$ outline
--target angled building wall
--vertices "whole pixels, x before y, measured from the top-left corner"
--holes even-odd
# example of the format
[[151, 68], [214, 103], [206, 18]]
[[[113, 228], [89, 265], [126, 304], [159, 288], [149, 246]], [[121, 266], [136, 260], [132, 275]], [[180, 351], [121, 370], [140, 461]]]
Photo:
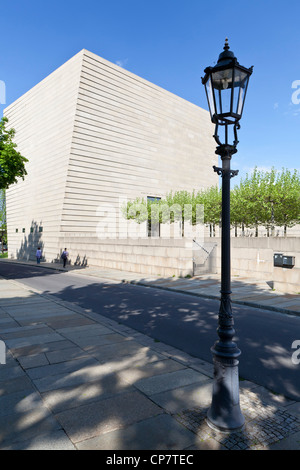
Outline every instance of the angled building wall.
[[34, 258], [37, 246], [41, 244], [46, 259], [55, 259], [58, 249], [58, 240], [61, 224], [62, 211], [70, 153], [82, 59], [83, 54], [79, 53], [12, 104], [3, 112], [9, 118], [9, 126], [16, 130], [16, 141], [19, 152], [30, 160], [26, 165], [27, 175], [24, 181], [20, 180], [9, 188], [7, 192], [7, 209], [8, 243], [9, 257], [24, 258]]
[[[86, 50], [84, 49], [5, 110], [10, 125], [16, 129], [16, 142], [21, 153], [29, 159], [27, 178], [9, 189], [7, 195], [9, 256], [34, 258], [36, 244], [42, 244], [45, 260], [52, 261], [59, 258], [59, 252], [65, 246], [69, 248], [72, 261], [85, 257], [101, 265], [100, 244], [98, 228], [101, 214], [114, 226], [120, 199], [152, 196], [161, 198], [170, 190], [197, 190], [218, 183], [212, 167], [217, 161], [214, 142], [212, 138], [213, 131], [208, 112]], [[124, 221], [117, 218], [117, 237], [122, 234]]]

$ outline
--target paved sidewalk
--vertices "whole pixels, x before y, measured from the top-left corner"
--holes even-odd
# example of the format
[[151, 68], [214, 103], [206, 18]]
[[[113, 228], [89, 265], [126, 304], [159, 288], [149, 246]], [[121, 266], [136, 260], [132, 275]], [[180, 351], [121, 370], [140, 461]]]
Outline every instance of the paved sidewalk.
[[159, 450], [246, 449], [300, 449], [300, 403], [273, 394], [259, 385], [245, 381], [240, 382], [241, 394], [241, 405], [246, 421], [245, 429], [239, 433], [224, 434], [213, 431], [206, 424], [205, 417], [211, 398], [213, 369], [211, 364], [193, 357], [98, 314], [94, 314], [67, 302], [59, 301], [25, 287], [19, 282], [0, 279], [0, 335], [6, 346], [6, 364], [0, 364], [0, 449], [53, 449]]

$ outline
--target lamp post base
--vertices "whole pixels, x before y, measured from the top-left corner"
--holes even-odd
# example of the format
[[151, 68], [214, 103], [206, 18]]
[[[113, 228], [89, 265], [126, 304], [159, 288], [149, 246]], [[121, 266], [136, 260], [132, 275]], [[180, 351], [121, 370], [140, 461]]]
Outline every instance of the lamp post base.
[[233, 358], [214, 357], [214, 377], [212, 403], [207, 415], [207, 424], [214, 429], [219, 431], [228, 433], [240, 430], [244, 427], [245, 420], [240, 408], [239, 397], [239, 391], [238, 360]]

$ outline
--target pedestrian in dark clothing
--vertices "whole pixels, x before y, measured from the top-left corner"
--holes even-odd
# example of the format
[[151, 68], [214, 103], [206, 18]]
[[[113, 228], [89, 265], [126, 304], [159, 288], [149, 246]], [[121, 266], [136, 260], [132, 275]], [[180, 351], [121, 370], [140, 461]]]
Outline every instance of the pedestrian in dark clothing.
[[67, 249], [66, 247], [62, 253], [61, 257], [63, 260], [63, 266], [65, 269], [66, 264], [69, 254], [67, 250]]
[[40, 264], [40, 260], [42, 256], [42, 252], [40, 248], [39, 246], [36, 252], [37, 265], [38, 264]]

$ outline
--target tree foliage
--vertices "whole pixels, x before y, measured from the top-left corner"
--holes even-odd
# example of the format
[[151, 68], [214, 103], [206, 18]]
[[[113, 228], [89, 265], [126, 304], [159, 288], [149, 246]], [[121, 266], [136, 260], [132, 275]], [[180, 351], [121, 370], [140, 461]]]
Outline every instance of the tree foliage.
[[7, 229], [6, 208], [6, 196], [5, 189], [0, 189], [0, 233], [2, 250], [3, 253], [3, 248], [6, 243], [7, 245]]
[[273, 168], [268, 171], [259, 171], [256, 167], [252, 174], [241, 180], [240, 184], [234, 188], [231, 194], [231, 220], [233, 225], [241, 227], [256, 228], [256, 236], [258, 226], [260, 225], [273, 232], [275, 226], [284, 227], [285, 234], [287, 227], [292, 227], [300, 222], [300, 173], [296, 170], [283, 169], [279, 172]]
[[[261, 171], [256, 167], [251, 175], [247, 174], [231, 191], [231, 223], [234, 228], [255, 228], [257, 237], [259, 226], [263, 226], [272, 233], [275, 226], [283, 227], [286, 234], [286, 229], [300, 223], [300, 173], [296, 170], [283, 169], [279, 172], [273, 168], [269, 171]], [[214, 227], [221, 223], [221, 215], [222, 199], [221, 190], [216, 185], [197, 192], [179, 191], [172, 191], [166, 195], [165, 199], [145, 203], [142, 199], [129, 202], [122, 212], [127, 219], [133, 219], [140, 223], [146, 220], [150, 221], [152, 215], [152, 221], [163, 223], [168, 221], [173, 222], [180, 220], [188, 221], [195, 225], [197, 221], [197, 208], [204, 205], [204, 224], [211, 226], [211, 236], [215, 233]]]
[[7, 189], [11, 184], [16, 183], [18, 178], [24, 178], [27, 173], [25, 168], [25, 164], [28, 160], [24, 157], [16, 150], [17, 146], [13, 141], [15, 134], [15, 129], [7, 129], [6, 124], [7, 126], [8, 120], [6, 117], [3, 117], [0, 122], [0, 189]]

